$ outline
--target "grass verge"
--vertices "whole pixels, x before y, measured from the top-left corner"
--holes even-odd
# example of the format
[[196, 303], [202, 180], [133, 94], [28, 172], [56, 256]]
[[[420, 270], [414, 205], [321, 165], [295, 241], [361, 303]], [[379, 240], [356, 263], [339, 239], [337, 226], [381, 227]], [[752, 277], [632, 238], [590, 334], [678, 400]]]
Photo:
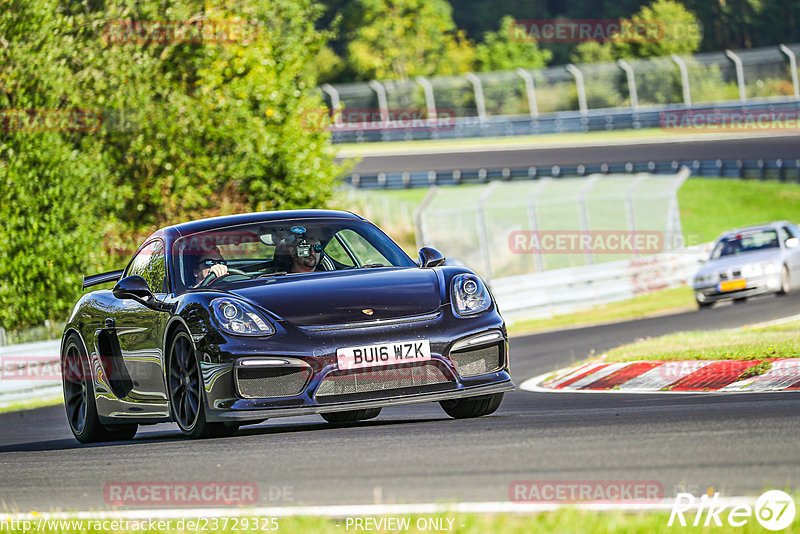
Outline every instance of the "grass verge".
[[604, 362], [646, 361], [651, 360], [757, 360], [777, 358], [800, 358], [800, 321], [792, 321], [781, 325], [707, 331], [691, 331], [644, 339], [608, 351]]
[[521, 335], [545, 331], [613, 323], [628, 320], [632, 320], [691, 310], [697, 307], [690, 287], [681, 287], [656, 292], [622, 301], [599, 306], [583, 311], [541, 319], [522, 321], [510, 325], [508, 329], [511, 335]]
[[[302, 516], [276, 518], [277, 532], [288, 533], [330, 534], [370, 530], [382, 532], [398, 531], [412, 533], [425, 533], [435, 531], [447, 531], [460, 534], [484, 534], [488, 533], [523, 534], [534, 532], [556, 532], [560, 534], [651, 534], [675, 532], [676, 528], [686, 534], [705, 533], [732, 527], [727, 524], [729, 508], [719, 514], [723, 527], [691, 527], [696, 513], [690, 511], [684, 514], [688, 527], [680, 526], [676, 519], [675, 526], [668, 526], [670, 512], [640, 513], [583, 511], [568, 508], [556, 511], [529, 515], [501, 514], [484, 515], [474, 514], [448, 514], [424, 516], [396, 516], [389, 519], [408, 521], [408, 528], [393, 528], [379, 527], [382, 517], [357, 518], [362, 520], [369, 519], [371, 528], [358, 528], [352, 523], [356, 518], [335, 519]], [[182, 529], [177, 526], [180, 520], [171, 519], [167, 528], [148, 528], [148, 520], [141, 520], [144, 529], [118, 528], [114, 532], [142, 532], [172, 534], [193, 531], [187, 527]], [[738, 533], [745, 534], [765, 532], [752, 514], [745, 518], [747, 522], [734, 530]], [[78, 528], [36, 528], [35, 521], [27, 532], [23, 528], [3, 531], [22, 534], [33, 530], [46, 533], [68, 533], [79, 532]], [[208, 529], [215, 532], [264, 532], [258, 528], [236, 528], [229, 526], [235, 521], [228, 517], [229, 528]], [[84, 520], [81, 532], [103, 532], [109, 529], [93, 528], [92, 520]], [[261, 526], [265, 517], [243, 519]], [[217, 524], [222, 525], [226, 518], [220, 518]], [[239, 519], [238, 525], [242, 525], [243, 520]], [[206, 522], [212, 525], [213, 519]], [[184, 526], [190, 520], [184, 520]]]
[[0, 413], [14, 412], [52, 406], [63, 405], [63, 397], [60, 393], [59, 395], [50, 397], [43, 399], [31, 401], [17, 401], [9, 403], [0, 407]]

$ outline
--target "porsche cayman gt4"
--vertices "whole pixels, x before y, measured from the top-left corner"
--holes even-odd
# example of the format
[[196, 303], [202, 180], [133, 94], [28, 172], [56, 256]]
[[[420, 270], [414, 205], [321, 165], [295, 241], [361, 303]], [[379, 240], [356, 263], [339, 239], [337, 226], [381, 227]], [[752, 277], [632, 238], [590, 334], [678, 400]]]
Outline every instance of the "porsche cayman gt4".
[[454, 418], [485, 416], [497, 410], [504, 393], [514, 388], [509, 372], [506, 327], [491, 294], [481, 278], [465, 267], [445, 265], [445, 257], [434, 249], [423, 247], [416, 262], [376, 226], [354, 213], [335, 211], [309, 210], [244, 214], [189, 222], [160, 229], [145, 239], [124, 270], [84, 277], [84, 288], [115, 281], [114, 288], [89, 291], [77, 303], [63, 333], [61, 353], [63, 384], [68, 422], [77, 440], [84, 442], [131, 439], [140, 425], [174, 421], [183, 433], [194, 438], [230, 435], [241, 426], [276, 417], [318, 414], [333, 424], [376, 418], [382, 407], [435, 401]]

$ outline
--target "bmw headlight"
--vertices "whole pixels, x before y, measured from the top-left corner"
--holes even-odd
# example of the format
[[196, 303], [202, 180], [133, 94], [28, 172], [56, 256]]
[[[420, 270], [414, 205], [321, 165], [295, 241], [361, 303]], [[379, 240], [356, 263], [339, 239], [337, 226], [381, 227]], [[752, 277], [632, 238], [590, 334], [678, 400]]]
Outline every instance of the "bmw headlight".
[[758, 263], [748, 264], [744, 265], [741, 271], [743, 276], [747, 277], [752, 276], [761, 276], [764, 272], [764, 267]]
[[491, 305], [491, 297], [486, 287], [482, 281], [478, 276], [470, 274], [459, 274], [453, 278], [452, 287], [453, 303], [456, 313], [463, 316], [468, 315], [473, 315], [487, 310]]
[[229, 333], [237, 335], [256, 336], [267, 336], [275, 333], [274, 327], [265, 319], [251, 306], [244, 302], [228, 298], [216, 298], [211, 303], [215, 317], [221, 329]]

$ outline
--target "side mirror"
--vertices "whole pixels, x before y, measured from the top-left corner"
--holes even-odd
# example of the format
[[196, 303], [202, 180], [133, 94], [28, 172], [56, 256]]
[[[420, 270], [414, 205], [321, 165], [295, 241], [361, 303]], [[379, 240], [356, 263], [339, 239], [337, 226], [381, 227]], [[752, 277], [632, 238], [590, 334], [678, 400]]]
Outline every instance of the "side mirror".
[[800, 240], [799, 239], [795, 237], [791, 237], [785, 241], [785, 244], [788, 249], [796, 248], [800, 244]]
[[138, 275], [133, 275], [121, 279], [114, 287], [112, 291], [114, 296], [119, 299], [149, 300], [155, 298], [143, 277]]
[[138, 275], [132, 275], [119, 280], [112, 290], [113, 295], [119, 299], [129, 299], [134, 300], [147, 307], [154, 310], [168, 312], [173, 311], [173, 305], [165, 303], [156, 299], [143, 277]]
[[429, 247], [422, 247], [419, 252], [419, 265], [424, 268], [440, 266], [445, 264], [446, 259], [444, 255], [436, 249]]

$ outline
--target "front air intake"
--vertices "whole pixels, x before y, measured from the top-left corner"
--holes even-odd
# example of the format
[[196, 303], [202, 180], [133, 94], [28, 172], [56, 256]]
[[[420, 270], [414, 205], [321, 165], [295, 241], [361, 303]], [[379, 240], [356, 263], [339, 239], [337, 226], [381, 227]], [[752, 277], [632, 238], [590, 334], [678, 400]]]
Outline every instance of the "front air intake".
[[454, 364], [459, 375], [463, 377], [472, 377], [495, 372], [501, 369], [502, 365], [502, 354], [501, 352], [502, 344], [495, 344], [490, 346], [468, 350], [462, 350], [455, 352], [451, 352], [450, 357]]
[[239, 367], [234, 370], [239, 395], [244, 398], [265, 398], [286, 397], [298, 395], [303, 391], [310, 377], [310, 369], [306, 367]]

